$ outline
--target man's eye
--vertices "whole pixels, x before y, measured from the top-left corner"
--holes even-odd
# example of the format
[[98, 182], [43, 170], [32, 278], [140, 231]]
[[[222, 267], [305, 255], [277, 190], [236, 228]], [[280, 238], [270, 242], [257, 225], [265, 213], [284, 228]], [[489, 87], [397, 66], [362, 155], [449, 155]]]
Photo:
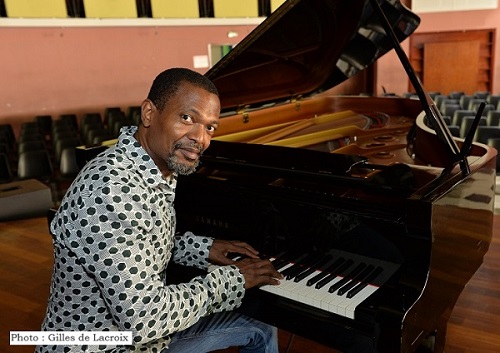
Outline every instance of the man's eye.
[[191, 121], [193, 120], [191, 116], [188, 114], [184, 114], [180, 117], [185, 121]]

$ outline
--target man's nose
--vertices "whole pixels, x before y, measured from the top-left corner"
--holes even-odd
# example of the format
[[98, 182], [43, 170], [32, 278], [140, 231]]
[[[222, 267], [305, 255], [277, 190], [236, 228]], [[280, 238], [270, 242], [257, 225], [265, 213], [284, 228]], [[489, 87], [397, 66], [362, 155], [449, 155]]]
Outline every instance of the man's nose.
[[205, 140], [205, 137], [206, 133], [205, 128], [202, 124], [194, 124], [190, 130], [188, 136], [188, 138], [202, 145]]

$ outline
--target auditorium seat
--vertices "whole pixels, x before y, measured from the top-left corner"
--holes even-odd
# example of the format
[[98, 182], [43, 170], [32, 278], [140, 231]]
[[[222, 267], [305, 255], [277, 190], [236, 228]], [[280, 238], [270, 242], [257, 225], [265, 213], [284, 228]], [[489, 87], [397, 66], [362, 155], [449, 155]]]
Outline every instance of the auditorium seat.
[[15, 147], [16, 139], [13, 130], [12, 125], [10, 124], [0, 124], [0, 139], [4, 140], [9, 146], [11, 148]]
[[4, 153], [0, 153], [0, 183], [7, 183], [12, 181], [13, 177], [8, 156]]
[[493, 138], [500, 138], [500, 127], [488, 126], [478, 126], [477, 130], [474, 136], [474, 141], [475, 141], [486, 144], [488, 143], [488, 139]]
[[468, 108], [470, 110], [477, 111], [480, 104], [486, 100], [482, 99], [474, 98], [469, 101]]
[[461, 106], [457, 103], [444, 103], [441, 108], [440, 110], [443, 115], [448, 116], [453, 116], [455, 111], [460, 110]]
[[462, 121], [465, 116], [475, 116], [475, 112], [471, 110], [467, 110], [461, 109], [460, 110], [456, 110], [453, 115], [451, 124], [454, 125], [460, 126]]
[[18, 154], [20, 154], [29, 151], [46, 150], [46, 146], [44, 141], [42, 140], [23, 140], [19, 142], [18, 147]]
[[491, 138], [487, 140], [487, 144], [492, 147], [493, 147], [497, 150], [496, 163], [496, 168], [497, 176], [499, 172], [500, 174], [500, 138]]
[[63, 149], [60, 158], [59, 171], [62, 178], [74, 178], [78, 173], [80, 169], [77, 163], [76, 156], [75, 147], [68, 147]]
[[470, 100], [474, 97], [471, 95], [462, 95], [459, 100], [459, 102], [463, 110], [464, 108], [464, 110], [468, 109], [469, 104]]
[[60, 115], [58, 120], [71, 126], [76, 130], [80, 129], [77, 121], [77, 117], [76, 114], [63, 114], [61, 115]]
[[41, 181], [46, 182], [50, 181], [53, 173], [53, 169], [52, 164], [47, 151], [45, 150], [38, 150], [34, 151], [28, 151], [20, 154], [18, 158], [18, 162], [17, 175], [19, 179], [38, 179]]
[[447, 127], [452, 135], [452, 136], [456, 137], [460, 137], [460, 127], [457, 125], [451, 125]]
[[92, 112], [88, 113], [85, 113], [82, 117], [80, 123], [80, 129], [82, 125], [89, 124], [94, 124], [103, 123], [103, 121], [100, 113], [96, 112]]
[[463, 96], [465, 93], [462, 91], [453, 91], [449, 93], [449, 97], [452, 99], [454, 99], [459, 100], [461, 96]]
[[58, 164], [59, 164], [61, 159], [61, 155], [64, 150], [65, 149], [69, 147], [74, 149], [76, 146], [80, 145], [80, 141], [78, 138], [70, 137], [65, 137], [67, 138], [62, 138], [55, 140], [54, 151], [54, 159], [57, 165]]
[[38, 115], [34, 117], [36, 122], [39, 127], [39, 128], [43, 134], [47, 135], [51, 134], [52, 120], [52, 116], [50, 115]]
[[485, 100], [490, 93], [489, 91], [477, 91], [473, 93], [474, 98]]
[[436, 106], [437, 107], [439, 108], [440, 107], [443, 100], [448, 99], [448, 95], [438, 94], [434, 96], [434, 99], [433, 99]]
[[489, 95], [486, 99], [486, 101], [488, 104], [492, 104], [496, 109], [500, 101], [500, 95]]
[[[469, 117], [464, 117], [460, 126], [460, 137], [465, 138], [469, 132], [470, 129], [475, 118], [476, 117], [471, 117], [467, 116]], [[486, 126], [486, 119], [485, 117], [481, 117], [479, 122], [479, 126]]]
[[494, 110], [490, 110], [492, 111], [488, 111], [486, 115], [487, 123], [488, 126], [495, 126], [500, 127], [500, 111]]

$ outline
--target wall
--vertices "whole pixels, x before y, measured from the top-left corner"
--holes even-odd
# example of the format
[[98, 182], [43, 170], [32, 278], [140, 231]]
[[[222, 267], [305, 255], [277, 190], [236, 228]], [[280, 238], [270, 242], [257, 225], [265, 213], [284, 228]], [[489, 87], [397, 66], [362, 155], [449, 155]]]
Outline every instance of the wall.
[[[454, 31], [480, 29], [496, 29], [495, 51], [494, 55], [495, 59], [493, 74], [493, 87], [492, 91], [497, 94], [500, 94], [500, 8], [492, 10], [458, 11], [450, 12], [421, 13], [417, 13], [421, 19], [420, 25], [417, 29], [416, 33], [421, 33], [445, 31]], [[377, 68], [378, 72], [377, 89], [377, 94], [383, 93], [383, 86], [387, 92], [401, 94], [408, 91], [408, 81], [406, 73], [395, 53], [391, 52], [379, 60]], [[408, 53], [409, 43], [409, 38], [401, 44]]]
[[[0, 53], [2, 60], [0, 67], [0, 123], [16, 123], [32, 119], [35, 115], [47, 113], [56, 116], [63, 113], [79, 113], [91, 111], [100, 111], [109, 106], [120, 106], [124, 108], [130, 105], [139, 104], [146, 95], [152, 80], [158, 73], [168, 67], [179, 66], [193, 67], [193, 55], [208, 55], [208, 43], [235, 44], [255, 28], [255, 24], [233, 25], [165, 26], [64, 27], [15, 27], [0, 23]], [[417, 32], [450, 31], [484, 28], [500, 28], [500, 9], [492, 10], [429, 13], [419, 14], [422, 22]], [[377, 93], [381, 95], [383, 86], [386, 91], [401, 94], [408, 90], [407, 76], [394, 52], [390, 52], [378, 61]], [[500, 32], [497, 33], [493, 85], [493, 91], [500, 94]], [[240, 35], [235, 38], [227, 38], [228, 31], [236, 31]], [[409, 41], [402, 42], [407, 51]], [[207, 69], [198, 69], [203, 74]]]
[[[130, 27], [101, 26], [91, 27], [0, 27], [0, 54], [1, 58], [0, 73], [0, 123], [14, 123], [17, 129], [20, 121], [31, 120], [37, 114], [52, 114], [54, 118], [63, 113], [79, 113], [92, 111], [103, 111], [105, 107], [119, 106], [125, 109], [128, 105], [139, 105], [147, 94], [151, 83], [155, 76], [166, 68], [180, 66], [193, 68], [193, 55], [208, 55], [208, 43], [227, 44], [235, 44], [255, 28], [255, 24], [245, 25], [150, 26]], [[227, 31], [235, 31], [240, 35], [235, 38], [228, 38]], [[203, 74], [207, 69], [196, 69]]]

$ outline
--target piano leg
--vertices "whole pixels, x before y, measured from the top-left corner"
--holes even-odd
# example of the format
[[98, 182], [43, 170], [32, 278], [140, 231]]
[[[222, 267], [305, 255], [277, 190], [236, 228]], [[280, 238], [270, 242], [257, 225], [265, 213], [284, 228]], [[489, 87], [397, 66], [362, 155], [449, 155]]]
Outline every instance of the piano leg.
[[438, 325], [436, 331], [435, 339], [434, 344], [434, 353], [440, 353], [444, 352], [445, 345], [446, 341], [446, 337], [447, 327], [448, 317], [444, 318], [440, 318], [442, 319], [438, 322]]

